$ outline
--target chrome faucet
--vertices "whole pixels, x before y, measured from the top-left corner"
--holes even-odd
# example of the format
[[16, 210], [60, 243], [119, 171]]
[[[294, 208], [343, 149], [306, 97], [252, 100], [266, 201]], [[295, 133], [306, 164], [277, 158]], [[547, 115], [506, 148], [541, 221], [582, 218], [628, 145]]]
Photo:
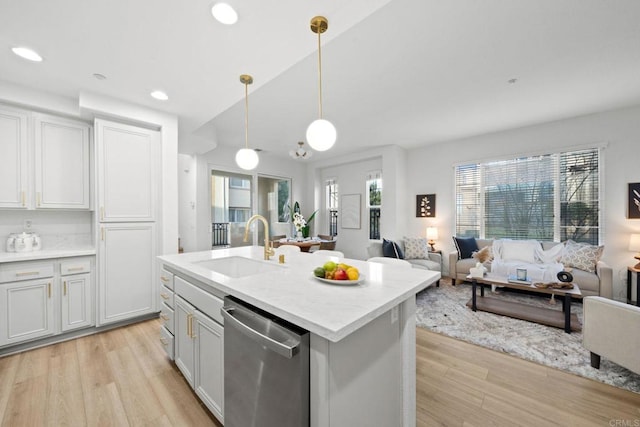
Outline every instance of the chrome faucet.
[[269, 238], [269, 227], [268, 222], [265, 217], [257, 214], [249, 218], [246, 224], [245, 232], [244, 237], [244, 242], [247, 242], [248, 238], [248, 235], [251, 223], [258, 218], [264, 225], [264, 259], [269, 260], [270, 256], [275, 255], [275, 251], [271, 246]]

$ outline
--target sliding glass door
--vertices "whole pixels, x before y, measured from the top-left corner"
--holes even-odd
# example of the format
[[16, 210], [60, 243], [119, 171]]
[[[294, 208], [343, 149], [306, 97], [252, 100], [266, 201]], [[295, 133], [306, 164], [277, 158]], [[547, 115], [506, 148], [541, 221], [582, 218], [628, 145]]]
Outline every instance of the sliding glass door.
[[[269, 223], [270, 231], [270, 241], [275, 236], [291, 236], [290, 212], [291, 200], [291, 179], [287, 178], [264, 176], [258, 176], [257, 213], [265, 217]], [[264, 240], [264, 231], [261, 226], [258, 232], [258, 244], [263, 244]]]
[[246, 221], [252, 216], [252, 176], [221, 171], [211, 170], [211, 222], [212, 238], [211, 247], [214, 249], [228, 247], [235, 247], [251, 245], [253, 243], [250, 237], [247, 242], [243, 241]]

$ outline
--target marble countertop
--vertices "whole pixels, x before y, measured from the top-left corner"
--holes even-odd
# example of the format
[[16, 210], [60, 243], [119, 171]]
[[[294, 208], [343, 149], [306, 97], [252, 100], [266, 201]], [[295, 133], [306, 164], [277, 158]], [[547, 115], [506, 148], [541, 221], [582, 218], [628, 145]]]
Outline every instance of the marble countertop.
[[[210, 286], [225, 294], [234, 296], [329, 340], [335, 343], [440, 279], [440, 273], [427, 270], [401, 267], [350, 259], [339, 260], [357, 267], [364, 278], [363, 282], [356, 285], [333, 285], [317, 280], [313, 275], [313, 269], [324, 264], [328, 260], [337, 260], [337, 258], [309, 253], [298, 253], [286, 254], [285, 264], [279, 264], [277, 255], [268, 261], [263, 261], [263, 246], [246, 247], [160, 256], [160, 261], [179, 274], [196, 279], [203, 286]], [[270, 271], [238, 278], [234, 278], [217, 273], [198, 263], [209, 260], [232, 256], [249, 258], [279, 267]]]
[[3, 263], [49, 259], [72, 257], [80, 256], [95, 255], [96, 253], [95, 248], [89, 247], [83, 248], [53, 249], [45, 249], [37, 251], [25, 252], [0, 252], [0, 264]]

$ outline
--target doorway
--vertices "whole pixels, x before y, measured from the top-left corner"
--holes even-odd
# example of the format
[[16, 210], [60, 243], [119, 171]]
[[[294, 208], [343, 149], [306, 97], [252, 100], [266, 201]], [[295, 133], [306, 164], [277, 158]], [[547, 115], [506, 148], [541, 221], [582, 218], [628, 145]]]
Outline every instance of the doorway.
[[[291, 236], [290, 210], [291, 202], [291, 178], [267, 176], [258, 176], [257, 213], [265, 217], [269, 223], [270, 233], [269, 239], [272, 241], [274, 236]], [[258, 244], [264, 241], [264, 229], [258, 228]]]
[[244, 242], [245, 225], [252, 214], [252, 176], [216, 170], [211, 170], [211, 238], [211, 248], [215, 249], [231, 247], [249, 246], [253, 244], [253, 239]]

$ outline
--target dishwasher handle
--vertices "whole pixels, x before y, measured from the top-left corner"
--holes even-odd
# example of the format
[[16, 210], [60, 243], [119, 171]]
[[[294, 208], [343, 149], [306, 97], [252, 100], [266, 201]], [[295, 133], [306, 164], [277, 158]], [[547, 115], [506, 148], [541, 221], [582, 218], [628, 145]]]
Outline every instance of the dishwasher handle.
[[[291, 346], [273, 339], [252, 328], [241, 321], [233, 315], [235, 308], [233, 307], [222, 307], [220, 310], [226, 324], [230, 324], [241, 330], [250, 337], [264, 346], [282, 356], [290, 359], [299, 352], [300, 340], [295, 336], [279, 325], [275, 324], [271, 327], [276, 327], [280, 329], [282, 333], [286, 334], [290, 338], [286, 341], [294, 341], [295, 345]], [[268, 318], [263, 321], [271, 322]]]

